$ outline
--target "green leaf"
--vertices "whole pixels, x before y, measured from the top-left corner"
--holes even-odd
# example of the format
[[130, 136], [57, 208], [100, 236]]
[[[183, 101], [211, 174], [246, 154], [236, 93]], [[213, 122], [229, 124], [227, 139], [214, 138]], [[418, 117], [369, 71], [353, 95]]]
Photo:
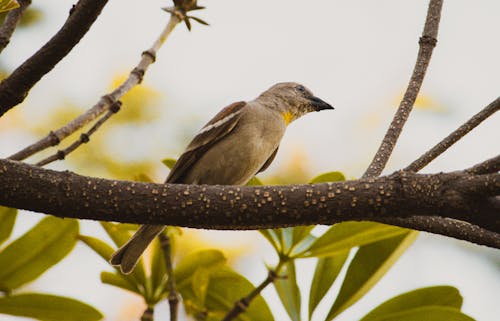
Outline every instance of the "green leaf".
[[253, 177], [247, 182], [246, 186], [262, 186], [263, 184], [258, 178], [254, 176], [255, 177]]
[[280, 242], [282, 249], [283, 252], [287, 254], [289, 253], [293, 245], [293, 227], [288, 227], [290, 228], [281, 228], [276, 230], [277, 234], [278, 235], [279, 235]]
[[369, 320], [384, 321], [475, 321], [474, 319], [464, 314], [459, 310], [455, 308], [442, 306], [426, 306], [418, 308], [411, 309], [386, 315], [380, 318], [372, 319]]
[[414, 231], [406, 231], [404, 234], [363, 246], [359, 249], [350, 264], [338, 295], [325, 320], [331, 320], [352, 305], [367, 293], [383, 276], [392, 266], [417, 237], [418, 232]]
[[172, 158], [166, 158], [162, 160], [162, 163], [165, 165], [171, 170], [174, 166], [177, 161], [176, 159]]
[[191, 284], [196, 301], [201, 306], [205, 305], [206, 296], [210, 280], [210, 276], [211, 272], [210, 269], [199, 267], [195, 272], [193, 276]]
[[309, 181], [309, 184], [321, 183], [330, 182], [345, 181], [346, 179], [343, 173], [336, 171], [332, 171], [334, 172], [328, 172], [315, 177]]
[[4, 207], [0, 206], [0, 245], [7, 239], [8, 239], [11, 233], [14, 226], [18, 210], [16, 209]]
[[[89, 247], [108, 263], [112, 255], [115, 251], [112, 247], [105, 242], [93, 237], [81, 235], [79, 235], [76, 237]], [[136, 289], [138, 291], [142, 294], [144, 288], [144, 284], [135, 276], [134, 271], [130, 274], [126, 275], [122, 274], [118, 267], [114, 267], [119, 274], [123, 278]], [[106, 283], [117, 286], [120, 285], [110, 283], [111, 281]], [[101, 278], [102, 280], [102, 273]], [[109, 278], [106, 279], [109, 280]]]
[[113, 273], [105, 271], [101, 272], [100, 277], [102, 283], [112, 285], [132, 292], [142, 295], [142, 294], [134, 283], [129, 279], [125, 276], [123, 274]]
[[280, 274], [285, 276], [285, 278], [275, 280], [273, 284], [276, 290], [285, 309], [290, 317], [294, 321], [300, 321], [301, 309], [301, 300], [300, 291], [297, 284], [296, 279], [296, 275], [294, 261], [292, 260], [285, 263], [280, 273]]
[[[225, 265], [211, 271], [210, 276], [210, 281], [207, 289], [204, 309], [208, 312], [208, 320], [221, 320], [226, 313], [231, 309], [238, 300], [248, 295], [248, 294], [256, 288], [245, 278]], [[273, 321], [274, 319], [268, 306], [261, 295], [257, 295], [244, 312], [234, 319], [236, 321]], [[178, 288], [182, 296], [184, 304], [193, 307], [192, 302], [196, 300], [191, 284], [185, 284]]]
[[78, 221], [69, 219], [61, 219], [51, 216], [47, 216], [29, 231], [6, 247], [0, 254], [0, 290], [9, 291], [35, 279], [66, 256], [72, 249], [76, 243], [76, 236], [78, 233]]
[[12, 10], [17, 8], [20, 6], [18, 2], [14, 0], [0, 0], [0, 12], [4, 12]]
[[350, 250], [346, 250], [335, 255], [334, 256], [319, 258], [316, 266], [310, 290], [309, 301], [309, 319], [311, 319], [313, 313], [317, 306], [333, 284], [349, 256]]
[[[101, 225], [113, 241], [117, 247], [120, 247], [126, 243], [131, 237], [131, 235], [128, 230], [120, 227], [121, 224], [117, 224], [108, 222], [100, 222]], [[144, 264], [142, 259], [140, 259], [131, 274], [137, 281], [140, 284], [146, 286], [146, 277]]]
[[185, 257], [179, 262], [174, 270], [174, 274], [176, 282], [178, 287], [184, 287], [191, 284], [191, 281], [194, 274], [199, 267], [208, 268], [219, 267], [227, 261], [227, 260], [222, 252], [218, 250], [204, 250], [200, 251], [197, 251], [190, 254]]
[[307, 237], [310, 233], [315, 227], [315, 225], [310, 225], [312, 226], [301, 226], [293, 227], [293, 244], [295, 245], [297, 244]]
[[281, 251], [281, 248], [280, 239], [277, 233], [276, 234], [276, 230], [270, 229], [266, 229], [264, 230], [259, 230], [259, 231], [268, 241], [273, 247], [276, 251], [278, 253], [282, 252]]
[[24, 317], [32, 318], [44, 321], [95, 321], [100, 320], [104, 317], [98, 310], [82, 302], [69, 298], [51, 295], [30, 293], [31, 294], [24, 294], [0, 297], [0, 313]]
[[419, 308], [429, 306], [446, 306], [460, 310], [462, 305], [463, 299], [458, 290], [451, 286], [434, 286], [432, 287], [426, 287], [407, 292], [390, 299], [377, 307], [367, 314], [361, 321], [374, 321], [383, 320], [391, 314], [404, 312], [410, 310], [419, 310]]
[[103, 241], [99, 239], [89, 236], [82, 235], [78, 235], [77, 238], [83, 242], [106, 261], [108, 263], [110, 259], [115, 250], [109, 245]]
[[158, 237], [152, 243], [151, 272], [150, 276], [152, 287], [154, 294], [155, 300], [159, 300], [163, 292], [164, 292], [167, 279], [166, 272], [166, 268], [163, 250], [162, 249]]
[[298, 257], [311, 257], [330, 256], [349, 249], [353, 247], [360, 246], [407, 233], [408, 229], [372, 222], [342, 222], [334, 225], [322, 235], [307, 249], [295, 256]]

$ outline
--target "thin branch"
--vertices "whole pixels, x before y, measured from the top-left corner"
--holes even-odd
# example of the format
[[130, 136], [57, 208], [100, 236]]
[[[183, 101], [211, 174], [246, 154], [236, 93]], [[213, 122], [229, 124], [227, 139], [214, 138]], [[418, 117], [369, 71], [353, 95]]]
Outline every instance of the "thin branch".
[[238, 315], [245, 311], [249, 306], [253, 299], [259, 295], [265, 287], [274, 282], [278, 277], [277, 272], [273, 270], [269, 270], [267, 278], [262, 282], [246, 296], [237, 301], [229, 312], [225, 316], [221, 321], [228, 321], [233, 320], [238, 317]]
[[[198, 228], [242, 230], [318, 224], [329, 225], [344, 221], [379, 221], [384, 218], [400, 218], [399, 226], [410, 227], [412, 216], [436, 216], [469, 222], [495, 233], [500, 233], [500, 203], [494, 200], [500, 195], [500, 173], [474, 175], [465, 171], [434, 174], [419, 174], [408, 172], [397, 172], [389, 176], [340, 182], [309, 185], [263, 186], [217, 186], [145, 183], [111, 180], [81, 176], [68, 171], [60, 172], [45, 169], [18, 162], [0, 159], [0, 205], [65, 217], [133, 223], [165, 225]], [[466, 240], [500, 248], [500, 234], [495, 243], [490, 239]], [[435, 233], [447, 235], [448, 231], [444, 228]], [[429, 225], [417, 227], [427, 232]]]
[[54, 161], [59, 160], [63, 160], [69, 154], [75, 150], [80, 146], [89, 142], [91, 135], [95, 133], [108, 119], [119, 111], [121, 107], [121, 102], [117, 101], [111, 106], [107, 113], [103, 116], [85, 133], [81, 134], [79, 139], [66, 148], [62, 150], [60, 150], [35, 164], [37, 166], [41, 167], [46, 165]]
[[12, 35], [18, 23], [21, 19], [25, 11], [31, 3], [31, 0], [17, 0], [20, 6], [13, 10], [9, 11], [5, 18], [4, 22], [0, 28], [0, 54], [4, 50], [9, 43]]
[[420, 157], [404, 169], [406, 171], [412, 171], [417, 172], [419, 171], [444, 152], [455, 143], [471, 131], [481, 123], [500, 109], [500, 96], [496, 99], [462, 125]]
[[[438, 216], [413, 216], [415, 217], [401, 218], [394, 217], [388, 218], [373, 219], [376, 222], [399, 226], [403, 225], [408, 228], [432, 233], [450, 237], [460, 240], [466, 240], [473, 243], [485, 245], [496, 248], [500, 248], [500, 230], [495, 231], [491, 231], [485, 228], [472, 224], [468, 222], [449, 218], [445, 218]], [[500, 206], [496, 207], [500, 210]]]
[[10, 156], [9, 159], [16, 160], [23, 160], [42, 150], [59, 144], [64, 139], [88, 123], [92, 121], [109, 109], [111, 105], [117, 101], [125, 94], [142, 81], [144, 75], [148, 68], [155, 60], [157, 52], [173, 30], [177, 24], [181, 21], [177, 15], [171, 15], [168, 23], [152, 46], [147, 50], [142, 53], [142, 58], [136, 67], [130, 72], [129, 76], [120, 86], [110, 93], [104, 96], [92, 107], [85, 112], [62, 127], [54, 131], [51, 131], [47, 136], [18, 152]]
[[168, 299], [170, 311], [170, 321], [177, 321], [178, 315], [178, 311], [179, 295], [176, 288], [176, 283], [174, 275], [172, 260], [172, 255], [171, 242], [170, 238], [167, 234], [162, 232], [158, 236], [159, 238], [164, 257], [164, 259], [166, 266], [167, 281]]
[[500, 155], [498, 155], [494, 157], [478, 164], [466, 170], [470, 173], [478, 175], [499, 172], [500, 170]]
[[101, 11], [106, 4], [108, 0], [80, 0], [71, 10], [68, 18], [62, 27], [48, 42], [33, 55], [29, 58], [11, 74], [0, 83], [0, 117], [9, 110], [24, 100], [30, 90], [42, 77], [53, 69], [55, 65], [61, 61], [66, 56], [88, 31], [99, 15]]
[[154, 319], [154, 306], [148, 306], [145, 310], [141, 316], [140, 320], [143, 321], [153, 321]]
[[378, 150], [367, 170], [363, 175], [363, 178], [379, 176], [385, 167], [412, 109], [415, 101], [420, 89], [435, 46], [437, 42], [437, 36], [443, 2], [442, 0], [430, 0], [426, 20], [422, 36], [419, 41], [420, 46], [415, 66], [405, 94]]

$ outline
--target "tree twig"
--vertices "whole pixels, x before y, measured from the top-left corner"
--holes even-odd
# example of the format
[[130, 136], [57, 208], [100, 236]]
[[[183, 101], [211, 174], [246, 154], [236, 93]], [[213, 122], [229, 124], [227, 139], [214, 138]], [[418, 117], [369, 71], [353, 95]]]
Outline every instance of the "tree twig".
[[478, 175], [499, 172], [500, 170], [500, 155], [498, 155], [494, 157], [478, 164], [466, 170], [469, 173]]
[[69, 17], [59, 31], [41, 48], [33, 55], [29, 58], [0, 83], [0, 117], [9, 110], [24, 100], [31, 88], [60, 61], [66, 56], [88, 31], [99, 15], [101, 11], [106, 4], [108, 0], [79, 0], [77, 4], [71, 9]]
[[420, 157], [405, 168], [404, 170], [417, 172], [419, 171], [444, 152], [455, 143], [489, 117], [500, 109], [500, 96], [496, 99], [462, 125]]
[[[465, 221], [500, 234], [499, 203], [490, 201], [500, 195], [500, 173], [474, 175], [464, 171], [434, 174], [418, 174], [410, 172], [397, 172], [389, 176], [340, 182], [309, 185], [262, 186], [217, 186], [141, 183], [80, 176], [68, 171], [58, 172], [0, 158], [0, 205], [66, 217], [134, 223], [179, 226], [198, 228], [243, 230], [319, 224], [329, 225], [340, 222], [352, 220], [379, 221], [383, 218], [402, 218], [397, 225], [407, 227], [411, 223], [407, 219], [416, 216], [437, 216]], [[479, 240], [478, 243], [500, 248], [500, 235], [495, 243], [490, 243], [491, 239]], [[432, 232], [447, 235], [447, 230], [443, 228]], [[429, 225], [422, 225], [419, 229], [427, 232]]]
[[229, 312], [225, 316], [221, 321], [227, 321], [234, 320], [238, 315], [246, 310], [249, 306], [253, 299], [259, 295], [265, 287], [274, 282], [278, 277], [277, 272], [273, 270], [269, 270], [267, 278], [262, 282], [246, 296], [237, 301]]
[[49, 147], [57, 145], [64, 139], [74, 132], [95, 119], [110, 108], [110, 106], [118, 100], [125, 94], [142, 81], [144, 75], [148, 68], [155, 60], [156, 55], [159, 49], [166, 40], [177, 24], [181, 21], [178, 15], [171, 15], [170, 19], [166, 26], [162, 31], [157, 39], [150, 48], [142, 53], [142, 57], [139, 63], [130, 73], [128, 78], [117, 88], [110, 93], [104, 96], [93, 106], [84, 113], [80, 115], [59, 129], [52, 131], [45, 137], [20, 151], [10, 156], [9, 159], [16, 160], [22, 160], [36, 153]]
[[422, 36], [419, 41], [419, 50], [416, 63], [405, 94], [378, 150], [368, 168], [363, 175], [364, 178], [373, 177], [380, 175], [385, 167], [413, 107], [415, 101], [420, 89], [426, 73], [427, 68], [429, 64], [433, 50], [437, 42], [437, 37], [439, 24], [443, 2], [442, 0], [430, 0], [428, 8], [426, 20]]
[[178, 311], [179, 295], [176, 288], [176, 283], [173, 270], [171, 242], [170, 237], [165, 233], [163, 232], [158, 235], [163, 253], [166, 267], [167, 281], [168, 299], [170, 311], [170, 321], [177, 321], [178, 315]]
[[0, 28], [0, 54], [4, 50], [9, 43], [12, 35], [18, 23], [21, 19], [27, 7], [31, 4], [31, 0], [17, 0], [20, 6], [13, 10], [9, 11], [5, 18], [4, 22]]
[[59, 160], [63, 160], [69, 154], [75, 150], [80, 146], [90, 141], [90, 136], [96, 132], [109, 118], [119, 111], [122, 103], [118, 101], [111, 105], [110, 110], [95, 123], [86, 133], [82, 133], [79, 139], [74, 142], [66, 148], [62, 150], [60, 150], [35, 164], [37, 166], [41, 167], [46, 165], [54, 161]]

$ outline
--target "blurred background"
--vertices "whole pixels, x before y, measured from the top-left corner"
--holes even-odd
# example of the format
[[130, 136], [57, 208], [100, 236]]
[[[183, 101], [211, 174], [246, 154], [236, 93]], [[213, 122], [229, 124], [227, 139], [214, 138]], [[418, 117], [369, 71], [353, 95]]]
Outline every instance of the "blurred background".
[[[185, 146], [202, 125], [221, 108], [235, 101], [252, 99], [277, 81], [298, 81], [336, 108], [333, 112], [307, 115], [289, 127], [273, 165], [259, 177], [266, 183], [302, 183], [325, 171], [341, 171], [349, 178], [359, 177], [368, 165], [378, 146], [406, 87], [415, 60], [428, 2], [385, 0], [373, 1], [219, 0], [198, 2], [208, 8], [195, 14], [212, 24], [208, 27], [194, 23], [191, 33], [182, 24], [176, 28], [146, 75], [144, 82], [125, 97], [122, 111], [105, 124], [99, 132], [63, 162], [51, 164], [49, 168], [74, 170], [79, 174], [132, 180], [143, 173], [161, 183], [169, 172], [161, 162], [162, 158], [179, 156]], [[0, 157], [6, 157], [45, 135], [96, 103], [101, 96], [120, 84], [140, 58], [140, 53], [150, 46], [168, 20], [168, 15], [159, 8], [171, 5], [168, 1], [122, 1], [111, 1], [88, 33], [72, 52], [33, 88], [25, 102], [0, 119]], [[407, 165], [498, 96], [500, 87], [500, 45], [498, 41], [500, 2], [492, 0], [475, 1], [445, 1], [437, 44], [419, 99], [385, 172], [389, 173]], [[361, 302], [335, 320], [354, 320], [393, 295], [424, 286], [447, 284], [456, 286], [464, 297], [464, 312], [479, 320], [497, 320], [500, 285], [500, 251], [422, 232], [419, 238], [382, 280]], [[104, 313], [107, 320], [136, 320], [145, 308], [140, 298], [100, 283], [99, 272], [111, 268], [87, 247], [79, 244], [67, 258], [24, 289], [70, 296], [92, 304]], [[221, 247], [235, 268], [256, 284], [266, 277], [266, 265], [277, 261], [270, 247], [257, 232], [228, 232], [185, 230], [178, 243], [180, 253], [202, 248]], [[64, 23], [73, 2], [57, 0], [34, 1], [24, 27], [18, 28], [0, 59], [1, 72], [6, 75], [42, 46]], [[465, 168], [497, 154], [500, 138], [500, 116], [496, 114], [426, 168], [425, 172], [451, 171]], [[263, 292], [277, 320], [286, 320], [287, 316], [271, 287]], [[13, 237], [19, 237], [42, 217], [27, 213], [18, 218]], [[81, 233], [107, 238], [96, 222], [81, 221]], [[302, 275], [311, 275], [314, 261], [302, 260], [297, 266]], [[167, 304], [157, 308], [158, 320], [167, 318]], [[309, 288], [310, 277], [298, 279], [301, 289]], [[2, 315], [1, 320], [22, 320]]]

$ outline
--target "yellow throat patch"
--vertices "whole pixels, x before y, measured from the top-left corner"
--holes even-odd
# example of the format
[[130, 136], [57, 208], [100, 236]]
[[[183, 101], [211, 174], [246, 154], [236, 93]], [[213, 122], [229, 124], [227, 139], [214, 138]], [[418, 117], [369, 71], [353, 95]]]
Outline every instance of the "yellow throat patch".
[[287, 125], [293, 121], [294, 119], [294, 115], [290, 112], [284, 112], [283, 111], [282, 116], [286, 124]]

